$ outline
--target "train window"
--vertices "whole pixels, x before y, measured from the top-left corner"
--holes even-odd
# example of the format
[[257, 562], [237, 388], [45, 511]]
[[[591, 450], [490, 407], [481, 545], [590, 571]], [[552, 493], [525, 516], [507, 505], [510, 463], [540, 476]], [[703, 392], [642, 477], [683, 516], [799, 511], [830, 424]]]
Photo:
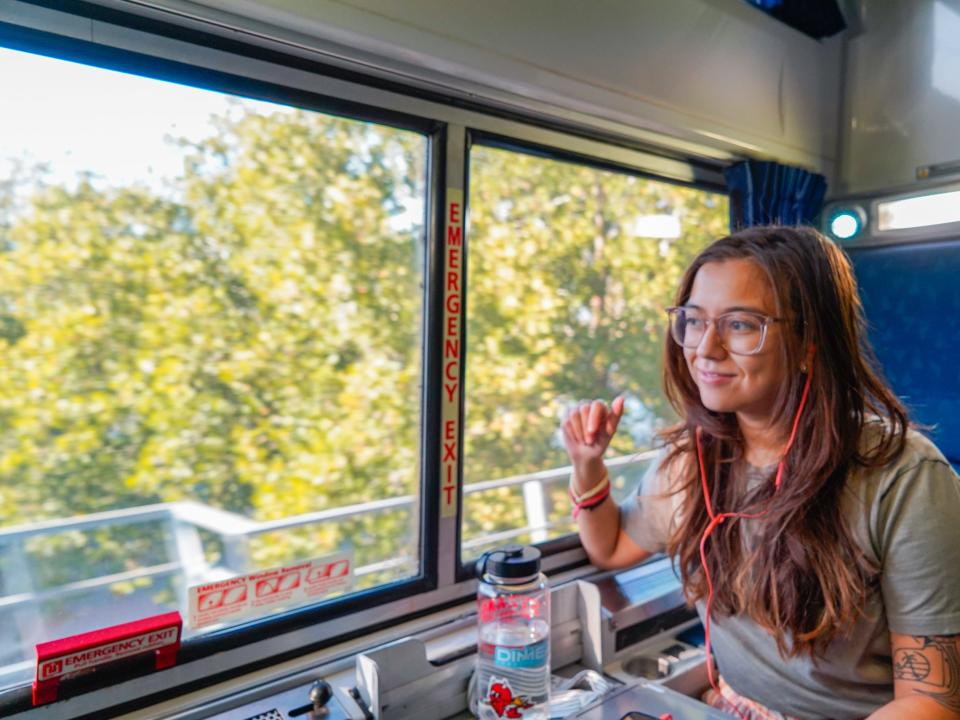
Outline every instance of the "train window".
[[[346, 557], [351, 569], [332, 594], [377, 587], [421, 573], [419, 479], [422, 295], [428, 137], [418, 132], [116, 72], [0, 48], [0, 93], [6, 101], [0, 123], [0, 473], [0, 687], [30, 677], [34, 643], [185, 606], [187, 587], [316, 558]], [[254, 617], [289, 608], [292, 601], [250, 611]]]
[[574, 531], [565, 490], [570, 471], [558, 429], [563, 412], [579, 399], [627, 396], [627, 411], [611, 451], [616, 492], [620, 498], [633, 488], [649, 458], [654, 432], [672, 417], [659, 388], [664, 314], [686, 263], [711, 239], [724, 234], [728, 220], [727, 197], [716, 193], [502, 147], [475, 145], [471, 148], [468, 215], [466, 392], [464, 423], [464, 510], [461, 555], [466, 561], [497, 542], [543, 542]]
[[901, 230], [950, 223], [960, 222], [960, 190], [948, 192], [939, 192], [887, 201], [877, 202], [877, 212], [878, 230], [882, 231]]

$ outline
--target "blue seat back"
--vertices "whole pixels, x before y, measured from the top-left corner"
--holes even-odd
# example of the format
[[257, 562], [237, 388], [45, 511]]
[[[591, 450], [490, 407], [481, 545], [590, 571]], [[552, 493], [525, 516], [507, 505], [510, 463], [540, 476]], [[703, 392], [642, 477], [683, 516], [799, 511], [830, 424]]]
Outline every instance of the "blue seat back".
[[956, 468], [960, 463], [960, 292], [960, 239], [941, 242], [849, 250], [857, 277], [869, 327], [869, 335], [888, 381], [910, 410], [913, 420], [934, 427], [929, 435]]

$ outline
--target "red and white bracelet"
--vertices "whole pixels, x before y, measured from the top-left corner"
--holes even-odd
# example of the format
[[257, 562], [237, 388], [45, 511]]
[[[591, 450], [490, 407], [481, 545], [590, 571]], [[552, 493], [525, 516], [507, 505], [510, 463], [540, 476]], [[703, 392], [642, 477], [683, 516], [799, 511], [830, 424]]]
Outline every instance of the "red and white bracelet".
[[574, 506], [572, 512], [572, 516], [575, 520], [582, 510], [592, 510], [600, 505], [610, 495], [611, 485], [608, 471], [604, 467], [604, 475], [602, 480], [593, 487], [582, 494], [578, 495], [573, 488], [573, 477], [568, 488], [568, 493]]

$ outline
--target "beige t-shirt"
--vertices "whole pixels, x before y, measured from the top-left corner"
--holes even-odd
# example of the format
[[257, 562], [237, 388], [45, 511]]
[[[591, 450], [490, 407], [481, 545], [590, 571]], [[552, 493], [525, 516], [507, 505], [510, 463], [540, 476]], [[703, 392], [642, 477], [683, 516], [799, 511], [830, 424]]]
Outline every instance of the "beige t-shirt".
[[[860, 468], [850, 473], [841, 506], [855, 540], [881, 571], [878, 585], [869, 593], [864, 612], [848, 635], [833, 642], [816, 665], [808, 657], [781, 658], [772, 635], [746, 617], [711, 618], [711, 641], [721, 673], [732, 688], [774, 710], [801, 718], [832, 718], [836, 720], [863, 718], [894, 698], [890, 634], [936, 635], [960, 633], [960, 479], [938, 449], [920, 433], [909, 431], [904, 454], [889, 466], [871, 471]], [[647, 472], [636, 492], [621, 506], [621, 521], [626, 532], [643, 549], [662, 553], [673, 523], [678, 522], [680, 495], [664, 496], [666, 473], [658, 471], [664, 452]], [[746, 474], [747, 485], [771, 480], [772, 472], [754, 468]], [[879, 423], [871, 423], [864, 429], [864, 443], [876, 442]], [[744, 537], [750, 538], [752, 524], [764, 522], [763, 518], [751, 520], [740, 519]], [[697, 602], [697, 608], [703, 620], [704, 602]]]

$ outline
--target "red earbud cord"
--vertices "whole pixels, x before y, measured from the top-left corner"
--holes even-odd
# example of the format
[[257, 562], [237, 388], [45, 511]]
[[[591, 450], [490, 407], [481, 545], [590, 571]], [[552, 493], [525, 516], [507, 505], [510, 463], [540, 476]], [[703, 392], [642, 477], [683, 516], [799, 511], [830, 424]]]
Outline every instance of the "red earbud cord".
[[[720, 691], [714, 676], [711, 653], [710, 630], [710, 620], [713, 598], [713, 587], [706, 560], [706, 542], [714, 529], [728, 518], [739, 518], [752, 519], [765, 515], [766, 511], [754, 514], [740, 513], [715, 513], [710, 498], [701, 443], [701, 427], [697, 426], [695, 436], [702, 488], [707, 511], [711, 520], [703, 534], [700, 544], [700, 558], [708, 588], [708, 597], [705, 610], [705, 648], [708, 676], [711, 686], [719, 693]], [[789, 438], [779, 461], [775, 481], [775, 490], [779, 491], [784, 470], [786, 457], [794, 441], [802, 412], [809, 394], [813, 370], [811, 361], [807, 377]], [[809, 355], [812, 361], [813, 348], [811, 347]]]

